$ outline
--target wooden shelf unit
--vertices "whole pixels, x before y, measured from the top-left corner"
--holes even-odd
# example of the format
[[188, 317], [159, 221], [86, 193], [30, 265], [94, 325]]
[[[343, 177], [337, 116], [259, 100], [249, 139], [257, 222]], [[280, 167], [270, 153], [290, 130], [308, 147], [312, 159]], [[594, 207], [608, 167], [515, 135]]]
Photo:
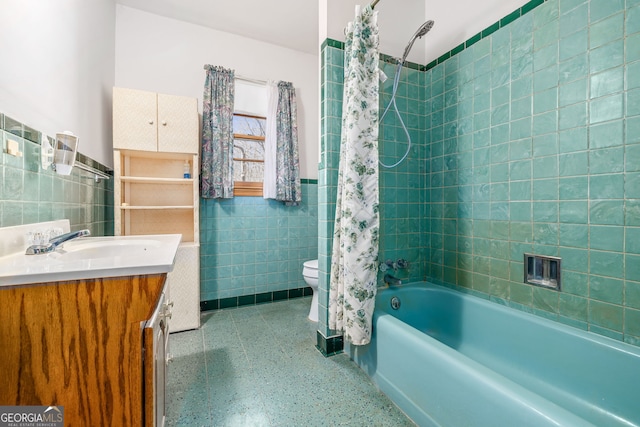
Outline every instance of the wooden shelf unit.
[[198, 180], [193, 178], [183, 178], [183, 168], [185, 161], [189, 162], [191, 171], [198, 165], [198, 156], [190, 153], [165, 153], [129, 150], [114, 150], [115, 168], [115, 194], [116, 206], [115, 215], [116, 235], [164, 234], [179, 233], [183, 235], [182, 243], [199, 243], [198, 210]]

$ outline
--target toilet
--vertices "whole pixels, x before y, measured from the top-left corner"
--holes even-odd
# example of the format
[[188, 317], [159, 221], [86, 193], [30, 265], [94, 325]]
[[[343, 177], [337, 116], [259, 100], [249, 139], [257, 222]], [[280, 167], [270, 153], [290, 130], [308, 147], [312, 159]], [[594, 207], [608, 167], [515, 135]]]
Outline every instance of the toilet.
[[318, 286], [318, 260], [317, 259], [313, 260], [310, 260], [303, 263], [303, 276], [305, 281], [311, 288], [313, 293], [311, 305], [308, 317], [311, 321], [316, 322], [318, 321], [318, 292], [317, 294]]

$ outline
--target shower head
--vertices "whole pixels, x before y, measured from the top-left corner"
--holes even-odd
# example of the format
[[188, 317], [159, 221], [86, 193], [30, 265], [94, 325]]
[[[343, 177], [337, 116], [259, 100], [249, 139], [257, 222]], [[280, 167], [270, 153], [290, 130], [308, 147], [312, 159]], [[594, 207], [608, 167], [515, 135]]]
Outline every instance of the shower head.
[[419, 27], [410, 40], [408, 44], [405, 49], [404, 53], [400, 62], [404, 63], [416, 39], [421, 38], [425, 35], [430, 31], [434, 24], [434, 20], [429, 20]]
[[430, 31], [434, 24], [434, 20], [430, 20], [426, 22], [416, 31], [416, 32], [413, 36], [414, 40], [416, 37], [420, 38], [425, 35]]

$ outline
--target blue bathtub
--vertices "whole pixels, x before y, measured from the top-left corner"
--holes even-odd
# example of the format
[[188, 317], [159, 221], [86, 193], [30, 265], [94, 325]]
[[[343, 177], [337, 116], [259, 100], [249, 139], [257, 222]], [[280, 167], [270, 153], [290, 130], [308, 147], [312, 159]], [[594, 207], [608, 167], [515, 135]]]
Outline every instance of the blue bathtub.
[[[456, 291], [428, 283], [419, 283], [378, 291], [371, 344], [361, 347], [346, 345], [349, 355], [399, 407], [420, 426], [460, 427], [465, 426], [533, 426], [640, 426], [640, 348], [570, 327]], [[396, 296], [402, 304], [398, 310], [392, 309], [390, 302]]]

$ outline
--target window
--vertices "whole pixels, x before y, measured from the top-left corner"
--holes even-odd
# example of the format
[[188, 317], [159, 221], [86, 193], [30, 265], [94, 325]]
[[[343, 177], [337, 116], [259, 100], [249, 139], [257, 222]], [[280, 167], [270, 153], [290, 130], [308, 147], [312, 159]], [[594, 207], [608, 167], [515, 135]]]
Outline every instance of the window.
[[264, 169], [264, 162], [266, 121], [266, 117], [238, 113], [234, 113], [233, 123], [234, 139], [233, 163], [234, 173], [234, 195], [239, 196], [262, 196]]

